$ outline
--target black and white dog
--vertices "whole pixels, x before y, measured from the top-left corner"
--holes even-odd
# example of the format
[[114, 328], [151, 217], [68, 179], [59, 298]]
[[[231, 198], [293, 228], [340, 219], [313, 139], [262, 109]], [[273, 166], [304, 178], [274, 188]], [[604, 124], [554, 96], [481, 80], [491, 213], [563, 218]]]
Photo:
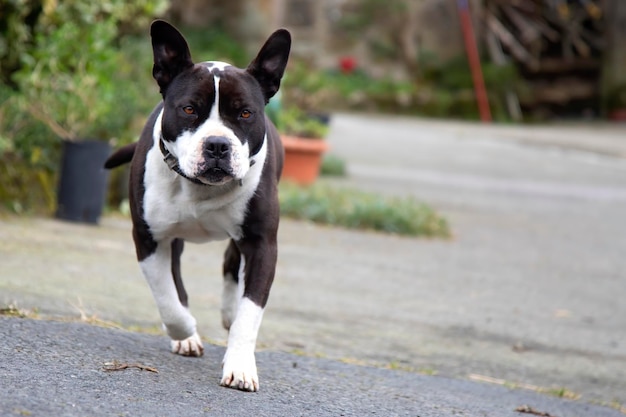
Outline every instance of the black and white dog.
[[279, 218], [277, 187], [283, 164], [283, 149], [276, 129], [265, 115], [264, 106], [278, 90], [289, 57], [291, 38], [287, 30], [279, 30], [272, 34], [246, 69], [240, 69], [222, 62], [193, 63], [187, 43], [177, 29], [163, 21], [155, 21], [151, 27], [154, 60], [153, 75], [159, 86], [163, 99], [150, 116], [138, 142], [120, 149], [107, 160], [105, 167], [112, 168], [132, 160], [130, 179], [130, 205], [137, 258], [150, 287], [171, 342], [172, 352], [188, 356], [202, 356], [204, 347], [196, 330], [196, 321], [190, 313], [180, 271], [180, 261], [184, 241], [201, 242], [219, 239], [230, 239], [223, 264], [224, 282], [221, 313], [224, 327], [229, 330], [228, 345], [223, 361], [221, 385], [256, 392], [259, 386], [254, 352], [258, 332], [274, 276], [277, 258], [277, 233]]

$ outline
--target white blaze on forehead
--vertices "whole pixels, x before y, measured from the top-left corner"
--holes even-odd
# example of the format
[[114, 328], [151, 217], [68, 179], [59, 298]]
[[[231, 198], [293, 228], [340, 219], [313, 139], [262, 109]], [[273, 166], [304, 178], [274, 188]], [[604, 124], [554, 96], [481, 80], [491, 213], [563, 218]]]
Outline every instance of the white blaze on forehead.
[[233, 66], [230, 64], [225, 62], [219, 61], [208, 61], [203, 63], [207, 65], [207, 69], [211, 70], [215, 69], [221, 71], [225, 70], [228, 67]]
[[214, 85], [215, 97], [213, 105], [208, 120], [220, 121], [219, 108], [219, 91], [220, 77], [218, 74], [214, 74]]

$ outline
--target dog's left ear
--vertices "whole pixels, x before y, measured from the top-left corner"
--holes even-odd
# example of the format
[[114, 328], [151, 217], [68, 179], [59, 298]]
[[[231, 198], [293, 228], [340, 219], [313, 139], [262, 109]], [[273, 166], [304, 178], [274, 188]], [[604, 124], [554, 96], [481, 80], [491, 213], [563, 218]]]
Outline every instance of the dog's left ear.
[[281, 80], [287, 64], [291, 45], [291, 35], [286, 29], [279, 29], [270, 36], [265, 43], [254, 60], [248, 66], [247, 71], [258, 81], [262, 88], [266, 104], [269, 102], [270, 98], [274, 96], [279, 89]]

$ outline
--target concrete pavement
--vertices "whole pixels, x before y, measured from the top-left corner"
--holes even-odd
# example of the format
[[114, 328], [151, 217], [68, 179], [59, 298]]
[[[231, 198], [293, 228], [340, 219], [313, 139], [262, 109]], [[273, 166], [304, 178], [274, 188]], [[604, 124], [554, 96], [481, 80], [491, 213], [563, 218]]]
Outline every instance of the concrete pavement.
[[[509, 415], [520, 401], [500, 401], [504, 383], [581, 398], [574, 404], [544, 395], [536, 397], [574, 408], [543, 409], [553, 415], [618, 415], [610, 408], [587, 409], [589, 403], [626, 403], [626, 305], [623, 301], [626, 265], [623, 255], [626, 244], [626, 170], [620, 126], [569, 129], [496, 127], [450, 122], [340, 115], [334, 118], [329, 140], [334, 152], [347, 160], [350, 177], [337, 183], [388, 194], [412, 195], [435, 206], [449, 218], [455, 235], [452, 240], [409, 239], [372, 233], [341, 230], [290, 221], [281, 222], [279, 270], [259, 339], [260, 348], [271, 358], [289, 351], [298, 359], [338, 366], [342, 375], [371, 371], [335, 362], [364, 363], [422, 373], [373, 370], [364, 379], [402, 378], [409, 399], [387, 414], [364, 400], [320, 415], [358, 415], [367, 409], [383, 415], [450, 415], [453, 409], [466, 415]], [[23, 309], [36, 309], [41, 316], [85, 317], [113, 321], [131, 328], [158, 329], [158, 315], [134, 259], [128, 219], [107, 217], [99, 228], [39, 219], [7, 219], [0, 226], [0, 303], [16, 302]], [[223, 243], [186, 246], [182, 270], [202, 336], [221, 344], [227, 335], [219, 326], [220, 272]], [[271, 359], [261, 372], [261, 387], [283, 382]], [[163, 339], [132, 334], [158, 351], [166, 362], [173, 360]], [[337, 377], [313, 372], [306, 388], [314, 392]], [[432, 398], [435, 404], [457, 404], [438, 414], [419, 399]], [[495, 408], [481, 410], [476, 402], [486, 394]], [[325, 402], [341, 402], [337, 390], [328, 390]], [[398, 398], [399, 394], [372, 390], [376, 398]], [[207, 378], [208, 390], [223, 399], [213, 379]], [[510, 395], [535, 395], [524, 389], [515, 389]], [[206, 367], [215, 374], [217, 362], [211, 359]], [[434, 391], [422, 397], [426, 385]], [[492, 385], [467, 380], [494, 381]], [[304, 356], [334, 359], [329, 362]], [[468, 397], [465, 405], [453, 402]], [[277, 390], [266, 394], [280, 397]]]

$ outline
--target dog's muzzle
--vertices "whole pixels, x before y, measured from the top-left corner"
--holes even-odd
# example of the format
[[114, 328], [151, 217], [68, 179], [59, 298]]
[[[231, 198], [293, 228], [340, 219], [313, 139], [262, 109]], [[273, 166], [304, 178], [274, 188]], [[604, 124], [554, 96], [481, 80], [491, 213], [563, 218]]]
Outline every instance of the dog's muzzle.
[[196, 184], [201, 185], [210, 185], [201, 181], [196, 178], [190, 177], [183, 173], [179, 165], [179, 162], [177, 158], [169, 152], [165, 146], [163, 136], [161, 135], [159, 142], [160, 149], [164, 157], [164, 161], [168, 166], [171, 170], [175, 172], [182, 177]]
[[[206, 139], [203, 149], [204, 163], [200, 171], [199, 177], [206, 179], [209, 183], [202, 181], [196, 177], [191, 177], [187, 175], [181, 170], [178, 159], [168, 151], [165, 146], [162, 134], [159, 141], [160, 149], [164, 157], [164, 161], [170, 169], [182, 177], [196, 184], [207, 186], [216, 185], [224, 181], [225, 177], [232, 176], [232, 170], [229, 162], [232, 150], [230, 142], [227, 137], [219, 136], [211, 136]], [[250, 159], [250, 166], [254, 165], [255, 161]], [[243, 181], [241, 178], [238, 183], [243, 186]]]

